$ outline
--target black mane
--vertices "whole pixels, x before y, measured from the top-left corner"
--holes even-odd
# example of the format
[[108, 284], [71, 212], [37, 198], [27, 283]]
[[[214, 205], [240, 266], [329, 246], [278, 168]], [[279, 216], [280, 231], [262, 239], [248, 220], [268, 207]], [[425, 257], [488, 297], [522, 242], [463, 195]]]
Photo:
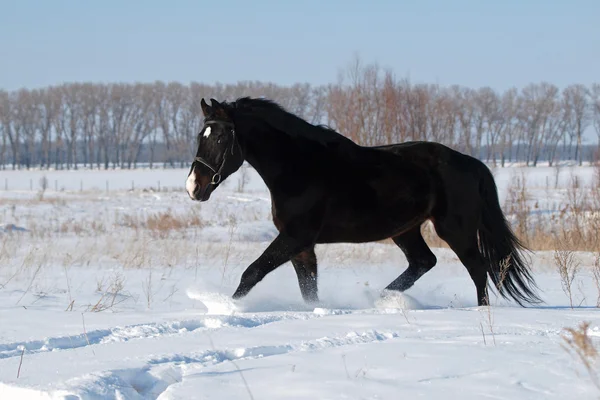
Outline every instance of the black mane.
[[246, 115], [259, 116], [272, 127], [282, 133], [295, 138], [302, 137], [318, 142], [323, 145], [338, 144], [343, 144], [357, 146], [353, 141], [337, 132], [333, 129], [324, 125], [314, 125], [288, 111], [282, 106], [274, 101], [268, 99], [258, 98], [243, 97], [238, 99], [233, 103], [228, 103], [230, 107], [234, 108], [236, 113], [241, 113]]

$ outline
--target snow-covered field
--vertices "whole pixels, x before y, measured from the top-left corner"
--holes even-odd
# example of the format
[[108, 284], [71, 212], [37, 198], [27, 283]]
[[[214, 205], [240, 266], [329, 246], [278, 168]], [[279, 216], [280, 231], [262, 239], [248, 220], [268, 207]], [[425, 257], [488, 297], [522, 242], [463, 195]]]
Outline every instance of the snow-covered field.
[[[546, 304], [528, 309], [494, 297], [490, 308], [476, 306], [475, 289], [466, 271], [449, 249], [437, 248], [438, 265], [404, 294], [380, 298], [381, 290], [404, 270], [407, 262], [399, 249], [387, 243], [318, 246], [320, 304], [313, 308], [303, 303], [293, 269], [288, 263], [271, 274], [237, 305], [229, 300], [243, 271], [277, 234], [270, 220], [270, 196], [251, 168], [246, 171], [248, 182], [241, 188], [242, 172], [235, 173], [205, 204], [191, 202], [184, 190], [187, 169], [118, 171], [0, 171], [0, 399], [440, 399], [598, 399], [600, 394], [580, 362], [562, 347], [565, 327], [575, 328], [583, 321], [591, 322], [589, 334], [600, 349], [600, 309], [596, 308], [598, 294], [591, 272], [596, 254], [575, 253], [582, 267], [573, 284], [573, 309], [561, 286], [551, 251], [532, 254], [534, 273]], [[547, 167], [527, 168], [514, 167], [494, 170], [502, 198], [510, 182], [523, 171], [538, 212], [553, 212], [564, 200], [571, 172], [585, 185], [593, 180], [593, 168], [562, 168], [555, 190], [555, 169]], [[47, 177], [47, 189], [42, 195], [39, 180]]]

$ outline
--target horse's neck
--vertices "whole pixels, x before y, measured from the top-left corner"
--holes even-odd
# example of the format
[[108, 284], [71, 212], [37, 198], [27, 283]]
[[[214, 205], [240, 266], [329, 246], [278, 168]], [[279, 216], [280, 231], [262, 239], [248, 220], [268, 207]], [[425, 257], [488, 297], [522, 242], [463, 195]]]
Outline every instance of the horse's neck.
[[[356, 144], [340, 135], [339, 145], [329, 146], [315, 139], [309, 136], [299, 139], [298, 135], [291, 138], [285, 138], [286, 134], [273, 129], [248, 130], [241, 137], [246, 148], [246, 160], [259, 174], [267, 186], [271, 190], [277, 178], [281, 176], [281, 172], [290, 168], [285, 164], [294, 163], [296, 168], [302, 169], [306, 163], [316, 162], [315, 155], [322, 156], [326, 154], [332, 158], [336, 157], [336, 153], [343, 153], [347, 156], [353, 153], [359, 148]], [[332, 144], [339, 138], [331, 138]], [[300, 139], [303, 143], [298, 145]], [[313, 148], [319, 150], [313, 152]], [[327, 148], [324, 152], [323, 146]]]
[[[293, 141], [289, 142], [276, 137], [277, 132], [271, 133], [263, 133], [258, 137], [252, 138], [246, 144], [246, 152], [245, 159], [256, 171], [261, 177], [271, 191], [276, 179], [280, 176], [282, 171], [289, 168], [284, 164], [290, 162], [294, 163], [303, 160], [309, 162], [311, 155], [309, 151], [304, 155], [299, 152], [305, 150], [304, 145], [302, 149], [298, 146], [294, 145]], [[303, 166], [298, 165], [299, 169]]]
[[277, 165], [282, 163], [280, 159], [263, 148], [251, 147], [247, 151], [245, 159], [254, 169], [260, 176], [269, 189], [271, 190], [279, 171], [283, 168], [283, 165]]

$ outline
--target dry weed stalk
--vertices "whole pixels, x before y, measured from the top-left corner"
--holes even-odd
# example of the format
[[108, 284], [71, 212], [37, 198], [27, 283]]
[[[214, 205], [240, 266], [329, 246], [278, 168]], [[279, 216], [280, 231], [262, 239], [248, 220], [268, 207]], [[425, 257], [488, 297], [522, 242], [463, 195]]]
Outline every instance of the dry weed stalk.
[[599, 357], [598, 349], [594, 345], [592, 339], [588, 334], [589, 322], [586, 321], [581, 323], [577, 329], [571, 328], [563, 328], [570, 336], [566, 334], [560, 335], [565, 343], [560, 345], [570, 354], [575, 354], [588, 373], [593, 384], [600, 390], [600, 381], [596, 372], [594, 366]]
[[554, 260], [561, 279], [561, 286], [566, 295], [568, 296], [571, 308], [573, 309], [573, 291], [572, 285], [579, 270], [580, 264], [572, 250], [558, 249], [554, 251]]
[[17, 306], [21, 301], [28, 293], [29, 292], [42, 268], [46, 265], [48, 253], [44, 253], [43, 252], [42, 257], [39, 261], [27, 288], [16, 303]]
[[561, 169], [562, 165], [557, 161], [554, 166], [554, 175], [555, 179], [554, 186], [555, 189], [558, 189], [559, 182]]
[[243, 165], [240, 169], [240, 177], [237, 182], [237, 191], [241, 193], [245, 192], [245, 188], [250, 179], [249, 176], [247, 169], [248, 169], [247, 166]]
[[161, 289], [159, 288], [153, 291], [152, 272], [150, 269], [148, 277], [145, 281], [142, 281], [142, 289], [146, 299], [147, 307], [150, 308], [152, 303], [154, 299], [155, 294]]
[[511, 184], [507, 187], [507, 195], [504, 207], [505, 213], [508, 215], [512, 215], [514, 219], [514, 228], [516, 235], [529, 244], [532, 242], [529, 228], [531, 208], [528, 203], [530, 198], [530, 195], [527, 190], [527, 182], [524, 172], [521, 172], [521, 176], [514, 174], [511, 180]]
[[483, 324], [484, 323], [480, 322], [480, 329], [483, 339], [484, 345], [487, 346], [486, 336], [485, 335], [485, 331], [483, 327]]
[[44, 174], [40, 179], [39, 183], [40, 187], [40, 189], [37, 194], [37, 197], [39, 201], [42, 201], [44, 197], [45, 191], [47, 190], [48, 186], [48, 180], [46, 176]]
[[600, 253], [596, 255], [596, 257], [595, 262], [592, 269], [593, 279], [596, 287], [597, 293], [596, 307], [600, 308]]
[[74, 300], [72, 299], [71, 288], [71, 284], [68, 273], [68, 264], [70, 264], [72, 260], [71, 254], [67, 253], [64, 260], [63, 265], [64, 272], [66, 281], [69, 304], [68, 308], [67, 309], [71, 308], [71, 311], [74, 303]]
[[[489, 305], [485, 306], [485, 321], [488, 328], [492, 336], [494, 346], [496, 346], [495, 334], [494, 329], [494, 320], [492, 311], [492, 307], [489, 301], [489, 294], [487, 297]], [[480, 322], [482, 333], [483, 335], [483, 326]], [[485, 334], [484, 336], [484, 344], [485, 342]]]
[[120, 253], [123, 257], [121, 260], [123, 268], [137, 268], [135, 269], [143, 268], [149, 261], [148, 259], [149, 255], [149, 243], [147, 240], [143, 240], [133, 239], [127, 247], [129, 251]]
[[[485, 306], [485, 321], [492, 336], [494, 346], [496, 346], [494, 327], [494, 318], [492, 310], [492, 305], [488, 294], [486, 295], [488, 306]], [[501, 289], [506, 278], [508, 273], [508, 269], [510, 265], [510, 261], [511, 257], [509, 255], [500, 262], [500, 271], [498, 283], [497, 288], [499, 290]], [[482, 321], [480, 323], [480, 327], [485, 344], [487, 345], [485, 334]]]
[[22, 351], [20, 357], [20, 359], [17, 374], [17, 379], [21, 378], [20, 377], [21, 369], [23, 361], [24, 351], [25, 353], [25, 348], [23, 345]]
[[125, 300], [125, 296], [121, 301], [116, 301], [117, 297], [120, 295], [124, 288], [125, 279], [120, 273], [116, 273], [113, 277], [110, 283], [104, 291], [102, 290], [104, 285], [104, 280], [97, 282], [97, 291], [102, 292], [101, 296], [94, 306], [93, 305], [89, 311], [94, 312], [101, 312], [112, 308]]
[[567, 190], [567, 205], [566, 209], [569, 213], [570, 223], [570, 233], [572, 245], [573, 248], [585, 248], [587, 234], [586, 230], [586, 217], [587, 205], [588, 203], [586, 194], [577, 176], [572, 173], [570, 179], [570, 183]]
[[[27, 269], [29, 265], [29, 262], [33, 262], [35, 260], [34, 247], [30, 247], [29, 251], [22, 261], [20, 268], [16, 268], [12, 275], [8, 277], [9, 278], [0, 284], [0, 289], [4, 288], [14, 279], [21, 273]], [[8, 260], [8, 254], [7, 257]]]
[[95, 356], [95, 354], [94, 350], [91, 346], [85, 325], [84, 313], [83, 312], [81, 313], [82, 317], [82, 323], [84, 336], [88, 345], [88, 346], [91, 350], [93, 355]]
[[[233, 364], [240, 376], [242, 380], [248, 395], [251, 400], [254, 400], [254, 397], [247, 381], [242, 371], [238, 365], [233, 357], [232, 357], [227, 360]], [[215, 351], [217, 350], [212, 339], [212, 338], [208, 332], [206, 334], [208, 337], [211, 347], [212, 350]]]
[[595, 162], [594, 167], [594, 185], [596, 188], [600, 188], [600, 158]]
[[222, 285], [224, 281], [227, 269], [227, 265], [229, 258], [231, 250], [232, 243], [233, 241], [233, 237], [237, 227], [237, 220], [234, 215], [230, 215], [229, 220], [229, 241], [227, 245], [225, 257], [222, 270], [221, 285]]

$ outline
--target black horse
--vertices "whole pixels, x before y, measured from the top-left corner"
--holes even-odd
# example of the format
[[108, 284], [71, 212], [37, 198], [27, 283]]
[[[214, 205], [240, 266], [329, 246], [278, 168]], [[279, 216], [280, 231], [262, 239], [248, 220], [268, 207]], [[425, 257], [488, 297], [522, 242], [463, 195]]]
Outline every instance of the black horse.
[[234, 300], [243, 297], [270, 272], [290, 260], [297, 275], [302, 296], [306, 302], [317, 302], [317, 261], [314, 250], [315, 244], [341, 242], [361, 243], [391, 238], [407, 257], [409, 267], [385, 289], [403, 292], [436, 265], [437, 260], [422, 237], [420, 227], [425, 220], [431, 220], [437, 233], [453, 250], [467, 269], [475, 285], [478, 305], [488, 305], [487, 280], [488, 273], [503, 298], [508, 295], [520, 304], [541, 302], [534, 292], [535, 284], [520, 253], [526, 249], [514, 235], [501, 210], [494, 178], [487, 166], [478, 160], [435, 142], [414, 142], [374, 147], [361, 146], [327, 127], [312, 125], [269, 100], [245, 98], [230, 103], [211, 100], [210, 107], [202, 98], [201, 105], [206, 120], [198, 136], [197, 152], [187, 179], [186, 188], [192, 200], [207, 201], [214, 190], [246, 160], [260, 175], [271, 193], [273, 221], [279, 234], [261, 255], [243, 272], [239, 286], [233, 295]]

